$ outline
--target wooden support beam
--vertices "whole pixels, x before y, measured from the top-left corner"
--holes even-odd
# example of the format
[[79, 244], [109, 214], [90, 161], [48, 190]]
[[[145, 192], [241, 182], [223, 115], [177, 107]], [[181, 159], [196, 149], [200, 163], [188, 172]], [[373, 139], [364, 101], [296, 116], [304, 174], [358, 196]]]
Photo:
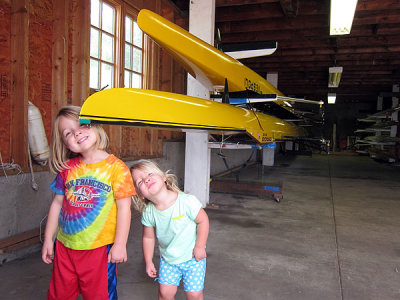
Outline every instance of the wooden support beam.
[[11, 104], [11, 122], [10, 126], [11, 130], [11, 159], [23, 168], [28, 168], [28, 140], [27, 136], [28, 132], [28, 97], [29, 75], [28, 67], [29, 61], [29, 46], [28, 42], [29, 32], [29, 0], [15, 0], [11, 2], [11, 92], [10, 96]]
[[89, 68], [90, 38], [90, 0], [72, 0], [72, 70], [72, 104], [80, 106], [89, 95]]
[[54, 14], [53, 31], [52, 67], [52, 120], [54, 120], [56, 115], [62, 106], [67, 105], [67, 91], [68, 51], [68, 24], [69, 0], [55, 0], [53, 14]]
[[251, 4], [255, 4], [272, 3], [279, 2], [279, 0], [216, 0], [216, 7], [236, 6], [239, 6]]
[[110, 147], [109, 151], [115, 155], [119, 157], [121, 157], [121, 153], [123, 150], [123, 148], [127, 146], [125, 142], [125, 141], [122, 140], [122, 135], [121, 130], [122, 130], [121, 126], [109, 125], [103, 125], [104, 129], [105, 128], [109, 138]]

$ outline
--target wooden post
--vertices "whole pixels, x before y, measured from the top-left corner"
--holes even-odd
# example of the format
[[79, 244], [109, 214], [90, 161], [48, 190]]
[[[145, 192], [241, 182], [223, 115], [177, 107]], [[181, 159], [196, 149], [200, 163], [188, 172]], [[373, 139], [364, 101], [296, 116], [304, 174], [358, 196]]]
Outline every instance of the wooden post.
[[29, 59], [29, 46], [28, 42], [29, 30], [29, 0], [13, 0], [11, 3], [11, 93], [10, 97], [11, 109], [11, 122], [10, 126], [11, 144], [11, 158], [23, 168], [28, 168], [28, 116], [27, 118], [29, 75], [28, 67]]
[[52, 60], [53, 69], [52, 67], [52, 120], [54, 120], [56, 115], [62, 106], [67, 105], [67, 91], [68, 51], [68, 22], [69, 0], [55, 0], [54, 7], [53, 39]]
[[80, 106], [89, 95], [89, 78], [90, 34], [90, 0], [72, 0], [72, 75], [72, 104]]

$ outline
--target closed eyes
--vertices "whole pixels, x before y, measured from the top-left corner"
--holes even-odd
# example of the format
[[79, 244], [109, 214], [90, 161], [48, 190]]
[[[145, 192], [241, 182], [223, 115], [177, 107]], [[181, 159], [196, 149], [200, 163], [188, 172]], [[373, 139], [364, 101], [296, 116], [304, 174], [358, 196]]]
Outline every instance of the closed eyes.
[[137, 186], [139, 187], [143, 182], [145, 180], [149, 177], [150, 177], [154, 174], [152, 173], [148, 173], [148, 174], [145, 178], [139, 179], [136, 183]]

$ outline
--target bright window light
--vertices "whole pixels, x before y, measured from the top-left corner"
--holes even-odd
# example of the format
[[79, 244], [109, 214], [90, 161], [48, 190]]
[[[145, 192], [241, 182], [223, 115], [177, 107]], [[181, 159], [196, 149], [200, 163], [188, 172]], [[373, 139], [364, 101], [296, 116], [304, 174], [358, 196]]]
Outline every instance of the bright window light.
[[328, 93], [328, 104], [335, 104], [336, 98], [336, 93]]
[[357, 0], [331, 0], [330, 21], [330, 35], [339, 35], [350, 34], [351, 29], [356, 7], [357, 5]]

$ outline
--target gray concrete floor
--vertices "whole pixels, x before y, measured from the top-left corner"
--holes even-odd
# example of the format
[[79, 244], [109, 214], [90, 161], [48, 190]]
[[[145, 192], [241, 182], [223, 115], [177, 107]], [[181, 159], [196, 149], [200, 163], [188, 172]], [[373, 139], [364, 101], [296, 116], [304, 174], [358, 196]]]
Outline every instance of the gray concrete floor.
[[[210, 194], [210, 203], [215, 207], [206, 209], [210, 219], [210, 234], [207, 247], [208, 259], [205, 292], [205, 300], [233, 299], [400, 299], [400, 168], [377, 163], [366, 157], [330, 155], [313, 155], [313, 157], [302, 156], [280, 158], [274, 167], [265, 167], [263, 173], [259, 166], [253, 166], [241, 171], [240, 179], [271, 182], [282, 181], [284, 198], [280, 203], [252, 196], [215, 193]], [[41, 263], [40, 254], [36, 253], [25, 258], [0, 265], [0, 299], [45, 299], [52, 267]], [[157, 285], [145, 275], [141, 251], [141, 227], [138, 215], [133, 220], [128, 250], [129, 258], [128, 262], [119, 266], [118, 299], [157, 299]], [[185, 299], [180, 288], [176, 300]]]

